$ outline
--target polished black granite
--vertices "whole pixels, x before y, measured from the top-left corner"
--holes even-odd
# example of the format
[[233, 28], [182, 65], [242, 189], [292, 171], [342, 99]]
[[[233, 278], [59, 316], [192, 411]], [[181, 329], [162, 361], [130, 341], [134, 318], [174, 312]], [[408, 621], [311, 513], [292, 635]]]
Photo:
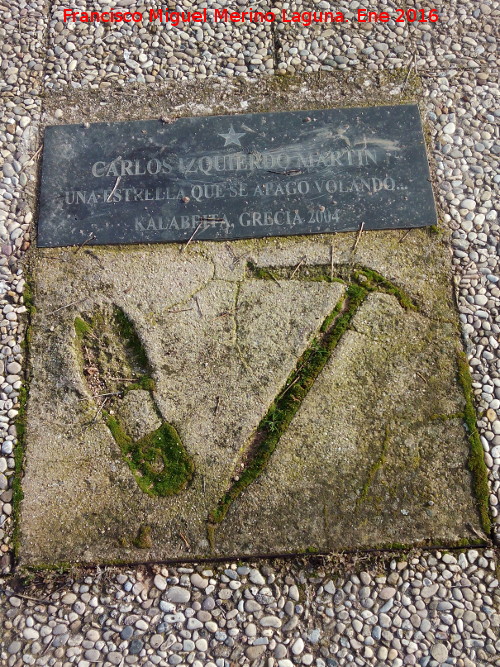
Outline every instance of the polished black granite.
[[180, 118], [169, 124], [155, 119], [149, 121], [50, 126], [45, 131], [37, 241], [40, 248], [87, 243], [91, 245], [237, 239], [347, 231], [404, 228], [435, 225], [436, 215], [419, 112], [416, 105], [317, 110], [210, 117]]

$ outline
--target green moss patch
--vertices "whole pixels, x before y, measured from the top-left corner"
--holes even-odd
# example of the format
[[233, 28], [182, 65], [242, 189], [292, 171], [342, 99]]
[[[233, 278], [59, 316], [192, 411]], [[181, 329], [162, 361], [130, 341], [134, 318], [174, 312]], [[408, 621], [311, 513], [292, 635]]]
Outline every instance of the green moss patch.
[[[24, 495], [22, 487], [22, 481], [26, 443], [26, 414], [29, 391], [29, 380], [25, 377], [18, 396], [18, 413], [16, 419], [16, 441], [14, 447], [14, 475], [12, 479], [12, 514], [13, 526], [12, 543], [14, 559], [19, 559], [20, 535], [20, 508]], [[27, 274], [23, 294], [23, 303], [27, 310], [27, 319], [25, 333], [22, 343], [24, 354], [25, 362], [29, 364], [32, 319], [36, 313], [33, 291], [31, 286], [32, 280], [31, 275]]]
[[[94, 400], [99, 405], [96, 416], [101, 414], [121, 451], [124, 460], [131, 470], [141, 490], [152, 496], [165, 496], [178, 493], [187, 487], [193, 476], [194, 468], [192, 458], [188, 455], [174, 426], [163, 421], [154, 396], [155, 387], [146, 353], [132, 323], [122, 310], [115, 306], [96, 312], [89, 318], [76, 317], [74, 322], [79, 356], [82, 364], [82, 371]], [[115, 413], [120, 413], [120, 404], [124, 396], [132, 390], [142, 390], [148, 393], [153, 406], [153, 412], [163, 422], [160, 427], [138, 439], [131, 437], [124, 422]]]
[[353, 274], [353, 279], [362, 284], [364, 288], [370, 291], [380, 291], [394, 296], [405, 310], [418, 310], [416, 303], [400, 288], [377, 272], [365, 267], [354, 269]]
[[311, 282], [320, 281], [332, 283], [337, 282], [360, 285], [368, 292], [378, 291], [394, 296], [405, 310], [419, 311], [417, 303], [407, 295], [403, 289], [374, 270], [363, 266], [345, 264], [337, 265], [333, 268], [329, 265], [301, 266], [295, 268], [283, 267], [261, 268], [250, 262], [246, 265], [252, 278], [277, 281], [294, 279]]
[[153, 545], [151, 534], [151, 526], [144, 525], [139, 528], [137, 536], [133, 543], [136, 548], [143, 549], [150, 549]]
[[489, 493], [488, 472], [484, 458], [484, 453], [476, 423], [476, 415], [472, 385], [468, 362], [465, 354], [461, 352], [458, 356], [458, 375], [464, 394], [466, 404], [463, 417], [468, 433], [470, 448], [468, 460], [468, 467], [472, 475], [473, 489], [483, 529], [488, 536], [491, 532], [492, 524], [489, 509]]
[[390, 432], [388, 427], [386, 427], [385, 436], [382, 445], [380, 454], [369, 470], [367, 478], [362, 488], [359, 496], [356, 502], [356, 508], [358, 508], [364, 503], [368, 496], [372, 484], [379, 470], [385, 464], [390, 440]]
[[164, 423], [161, 427], [138, 441], [134, 440], [128, 436], [118, 419], [110, 415], [105, 415], [105, 421], [121, 451], [124, 459], [130, 467], [139, 486], [144, 492], [152, 496], [164, 496], [176, 494], [185, 489], [193, 477], [194, 467], [191, 458], [187, 455], [176, 429], [168, 423]]

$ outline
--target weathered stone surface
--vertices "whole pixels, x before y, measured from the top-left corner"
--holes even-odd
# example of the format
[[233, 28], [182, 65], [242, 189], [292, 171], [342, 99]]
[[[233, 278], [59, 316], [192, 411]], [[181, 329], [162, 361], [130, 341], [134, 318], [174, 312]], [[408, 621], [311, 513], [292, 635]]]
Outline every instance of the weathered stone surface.
[[[344, 284], [313, 280], [316, 265], [330, 266], [333, 239], [334, 272], [342, 275], [349, 260], [386, 275], [418, 303], [419, 311], [404, 311], [394, 296], [375, 291], [367, 298], [295, 416], [262, 475], [237, 499], [215, 533], [215, 551], [228, 554], [307, 550], [459, 538], [470, 535], [467, 523], [479, 528], [466, 465], [468, 443], [461, 419], [434, 419], [435, 414], [451, 415], [463, 409], [464, 401], [456, 379], [456, 359], [459, 343], [449, 281], [447, 249], [440, 238], [417, 229], [400, 244], [398, 232], [369, 232], [362, 237], [352, 256], [356, 234], [235, 242], [230, 251], [219, 244], [192, 244], [185, 253], [174, 246], [135, 247], [119, 250], [94, 248], [90, 251], [43, 250], [36, 268], [36, 311], [31, 338], [33, 370], [27, 422], [27, 460], [22, 511], [21, 558], [27, 563], [71, 559], [92, 562], [115, 558], [143, 560], [211, 553], [206, 531], [206, 520], [237, 471], [240, 453], [326, 317], [345, 293]], [[83, 380], [75, 342], [74, 317], [114, 302], [134, 321], [156, 379], [156, 401], [164, 419], [175, 426], [197, 470], [190, 487], [175, 497], [151, 497], [141, 492], [102, 418], [91, 423], [97, 408]], [[139, 549], [135, 539], [142, 526], [151, 527], [151, 547]], [[270, 267], [273, 278], [257, 278], [245, 266], [249, 260], [261, 267]], [[308, 262], [293, 279], [277, 277], [281, 267], [295, 268], [305, 256]], [[180, 533], [190, 542], [189, 553]]]
[[127, 424], [131, 436], [137, 440], [160, 427], [162, 423], [149, 396], [149, 392], [144, 390], [130, 390], [119, 403], [120, 407], [119, 417]]

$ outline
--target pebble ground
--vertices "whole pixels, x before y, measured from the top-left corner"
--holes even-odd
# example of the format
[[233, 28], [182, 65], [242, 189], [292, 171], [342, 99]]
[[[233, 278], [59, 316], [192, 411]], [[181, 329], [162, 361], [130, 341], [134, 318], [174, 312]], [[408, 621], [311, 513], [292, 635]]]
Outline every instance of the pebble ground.
[[[185, 665], [226, 667], [242, 664], [288, 667], [292, 665], [458, 665], [500, 665], [498, 564], [500, 480], [500, 271], [500, 228], [497, 215], [500, 172], [499, 44], [500, 4], [497, 0], [432, 0], [441, 17], [438, 23], [293, 27], [212, 24], [181, 27], [135, 25], [63, 24], [62, 4], [31, 0], [0, 0], [0, 439], [0, 665]], [[491, 548], [390, 554], [338, 556], [324, 559], [188, 566], [80, 571], [62, 575], [38, 573], [22, 583], [12, 570], [12, 491], [16, 429], [23, 369], [22, 337], [26, 310], [22, 259], [31, 242], [41, 112], [44, 94], [71, 89], [104, 89], [132, 84], [167, 85], [170, 79], [184, 80], [210, 77], [256, 77], [277, 74], [345, 70], [374, 74], [401, 69], [421, 77], [435, 171], [434, 182], [441, 223], [451, 230], [456, 294], [479, 417], [478, 424], [490, 481], [490, 509], [494, 524]], [[349, 16], [364, 4], [355, 0], [274, 3], [275, 10], [342, 10]], [[395, 11], [397, 0], [380, 0], [373, 9]], [[132, 0], [121, 0], [113, 6], [150, 9]], [[224, 5], [241, 11], [247, 3], [239, 0]], [[201, 6], [185, 0], [183, 10]], [[93, 2], [92, 9], [106, 9], [105, 3]], [[76, 0], [71, 7], [84, 9], [83, 0]], [[208, 7], [223, 6], [208, 0]]]

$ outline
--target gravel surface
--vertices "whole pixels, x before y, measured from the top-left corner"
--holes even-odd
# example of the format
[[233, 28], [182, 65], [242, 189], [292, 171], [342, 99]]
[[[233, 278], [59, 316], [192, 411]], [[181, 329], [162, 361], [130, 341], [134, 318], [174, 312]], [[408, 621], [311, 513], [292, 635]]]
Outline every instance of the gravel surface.
[[[388, 73], [403, 66], [421, 77], [435, 164], [435, 182], [441, 222], [451, 228], [458, 306], [477, 399], [480, 433], [490, 477], [490, 505], [500, 539], [498, 508], [500, 498], [499, 227], [497, 216], [499, 175], [498, 32], [500, 4], [497, 0], [433, 0], [442, 18], [437, 24], [314, 25], [309, 28], [250, 25], [189, 25], [180, 31], [167, 26], [62, 24], [62, 5], [16, 0], [0, 4], [0, 300], [0, 567], [4, 574], [0, 618], [0, 662], [7, 665], [183, 664], [224, 666], [242, 662], [271, 665], [438, 665], [443, 663], [464, 666], [498, 664], [498, 592], [494, 551], [414, 554], [358, 571], [352, 563], [342, 561], [340, 574], [331, 562], [315, 572], [292, 564], [238, 565], [159, 569], [156, 574], [142, 569], [81, 573], [71, 580], [39, 575], [19, 593], [19, 582], [11, 577], [12, 489], [17, 417], [23, 369], [22, 340], [26, 306], [23, 302], [24, 277], [21, 259], [31, 240], [39, 123], [43, 94], [75, 87], [107, 89], [132, 82], [161, 84], [169, 79], [242, 76], [352, 69]], [[353, 13], [362, 3], [339, 0], [334, 9]], [[331, 3], [314, 0], [306, 8], [329, 10]], [[383, 0], [376, 8], [392, 10], [399, 3]], [[289, 8], [290, 2], [275, 3], [276, 9]], [[114, 6], [131, 6], [131, 0], [122, 0]], [[293, 10], [306, 9], [294, 1]]]
[[182, 665], [227, 667], [238, 664], [338, 666], [343, 665], [418, 665], [434, 667], [443, 663], [467, 667], [491, 663], [500, 652], [497, 578], [493, 551], [470, 550], [466, 552], [414, 554], [363, 565], [352, 558], [317, 563], [225, 564], [127, 570], [100, 570], [87, 575], [46, 577], [44, 590], [32, 583], [20, 593], [8, 589], [1, 622], [3, 649], [0, 656], [6, 665], [27, 664], [53, 665], [76, 664], [83, 666], [94, 664]]

